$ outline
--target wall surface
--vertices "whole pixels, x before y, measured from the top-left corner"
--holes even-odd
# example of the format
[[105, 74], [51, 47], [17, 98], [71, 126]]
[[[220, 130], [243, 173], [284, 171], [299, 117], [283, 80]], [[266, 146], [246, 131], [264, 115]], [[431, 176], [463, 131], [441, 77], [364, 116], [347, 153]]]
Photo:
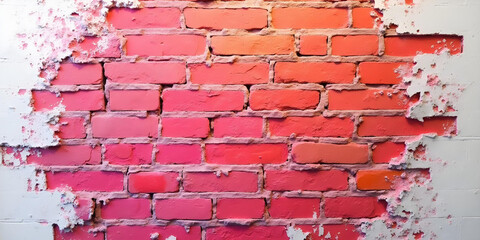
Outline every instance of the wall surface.
[[475, 125], [480, 113], [480, 88], [476, 72], [479, 57], [480, 5], [476, 0], [450, 1], [445, 0], [269, 1], [200, 1], [66, 0], [24, 1], [0, 0], [0, 21], [14, 23], [0, 26], [0, 69], [2, 73], [0, 88], [0, 145], [0, 239], [149, 239], [234, 240], [283, 239], [287, 240], [348, 239], [477, 239], [480, 233], [480, 179], [476, 171], [480, 165], [480, 129]]

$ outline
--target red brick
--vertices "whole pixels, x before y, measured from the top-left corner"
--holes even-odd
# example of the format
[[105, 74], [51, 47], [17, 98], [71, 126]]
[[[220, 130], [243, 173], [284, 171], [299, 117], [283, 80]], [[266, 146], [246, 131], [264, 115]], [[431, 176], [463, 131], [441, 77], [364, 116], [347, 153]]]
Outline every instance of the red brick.
[[185, 173], [183, 182], [184, 186], [184, 190], [188, 192], [256, 192], [258, 189], [258, 177], [257, 173], [247, 172], [241, 172], [233, 171], [228, 173], [228, 175], [220, 174], [218, 177], [215, 172], [187, 172]]
[[265, 189], [276, 191], [293, 191], [297, 190], [314, 191], [344, 190], [348, 189], [348, 173], [339, 170], [313, 171], [300, 171], [278, 170], [267, 170], [265, 180]]
[[297, 109], [301, 110], [308, 109], [315, 109], [319, 103], [320, 97], [320, 93], [317, 91], [306, 90], [286, 89], [279, 89], [277, 90], [254, 90], [250, 92], [250, 105], [251, 109], [256, 110], [286, 110]]
[[287, 160], [288, 148], [286, 144], [206, 144], [206, 162], [214, 164], [237, 164], [241, 165], [248, 164], [278, 164], [283, 163]]
[[264, 199], [249, 199], [245, 198], [241, 199], [237, 198], [231, 199], [217, 199], [216, 215], [218, 219], [258, 219], [263, 218], [265, 207], [265, 203]]
[[157, 90], [110, 90], [109, 94], [109, 104], [110, 110], [143, 110], [148, 111], [159, 110], [160, 106], [160, 92]]
[[186, 8], [184, 11], [186, 26], [190, 28], [202, 28], [219, 30], [226, 29], [260, 29], [267, 26], [267, 15], [268, 13], [266, 9], [245, 8], [241, 9], [208, 9]]
[[160, 235], [162, 240], [167, 238], [170, 236], [174, 236], [180, 240], [201, 240], [201, 226], [190, 226], [187, 231], [185, 227], [180, 225], [170, 225], [166, 226], [154, 225], [117, 225], [107, 227], [106, 234], [108, 240], [121, 240], [144, 239], [151, 239], [151, 236], [158, 234]]
[[305, 83], [353, 83], [353, 79], [355, 78], [355, 64], [351, 63], [340, 63], [318, 62], [277, 62], [275, 65], [275, 83], [290, 83], [294, 82]]
[[381, 214], [385, 212], [385, 206], [380, 202], [378, 202], [376, 197], [338, 197], [336, 198], [325, 198], [325, 216], [328, 218], [332, 218], [336, 217], [343, 218], [371, 218], [380, 216]]
[[78, 225], [80, 226], [76, 226], [70, 231], [60, 231], [58, 227], [56, 225], [54, 228], [54, 239], [57, 240], [104, 240], [104, 233], [102, 232], [92, 232], [89, 230], [93, 230], [93, 226], [86, 226]]
[[172, 192], [177, 192], [179, 189], [179, 184], [177, 179], [179, 176], [179, 174], [175, 172], [139, 172], [130, 174], [128, 180], [128, 191], [131, 193], [149, 193]]
[[320, 206], [320, 198], [286, 198], [272, 198], [268, 212], [272, 218], [282, 218], [286, 219], [299, 218], [315, 218], [320, 214], [319, 210]]
[[167, 89], [163, 91], [163, 110], [167, 112], [178, 111], [238, 111], [243, 110], [245, 93], [243, 91], [217, 90], [199, 90], [195, 91], [191, 90]]
[[222, 117], [214, 119], [213, 125], [214, 129], [214, 134], [213, 132], [214, 137], [255, 137], [259, 138], [262, 137], [263, 121], [262, 117]]
[[373, 145], [372, 149], [372, 159], [374, 163], [389, 163], [392, 158], [394, 158], [401, 157], [405, 149], [405, 144], [403, 143], [385, 142], [383, 143], [377, 143]]
[[217, 55], [256, 55], [279, 54], [289, 54], [293, 52], [294, 48], [294, 37], [290, 35], [244, 35], [240, 36], [213, 36], [211, 40], [211, 46], [213, 50], [212, 52]]
[[92, 132], [94, 137], [101, 138], [114, 138], [137, 137], [156, 137], [158, 130], [158, 117], [154, 116], [148, 116], [144, 118], [134, 117], [113, 116], [105, 115], [97, 115], [92, 117]]
[[385, 55], [396, 56], [414, 56], [420, 53], [430, 54], [434, 53], [438, 53], [444, 49], [449, 49], [451, 54], [458, 54], [462, 52], [462, 47], [463, 38], [459, 36], [439, 35], [424, 36], [412, 35], [408, 35], [406, 36], [393, 36], [385, 38]]
[[272, 24], [274, 28], [278, 28], [283, 29], [287, 28], [300, 29], [333, 28], [343, 28], [347, 27], [348, 23], [348, 9], [332, 8], [298, 8], [290, 7], [288, 8], [272, 8]]
[[373, 28], [375, 24], [375, 19], [379, 18], [378, 17], [378, 13], [372, 8], [353, 8], [352, 13], [353, 22], [352, 25], [355, 28]]
[[53, 80], [51, 82], [52, 85], [75, 85], [98, 84], [102, 84], [102, 66], [99, 64], [81, 64], [65, 63], [60, 65], [57, 77]]
[[105, 108], [103, 91], [97, 90], [80, 90], [82, 91], [70, 92], [62, 92], [58, 97], [55, 93], [47, 91], [32, 91], [33, 98], [34, 102], [34, 109], [37, 111], [46, 110], [50, 110], [60, 105], [60, 104], [64, 105], [66, 111], [93, 111], [104, 110]]
[[378, 36], [374, 35], [351, 35], [347, 36], [332, 36], [332, 55], [350, 56], [369, 55], [377, 55], [378, 51], [379, 43]]
[[180, 28], [180, 18], [181, 14], [180, 9], [174, 8], [142, 8], [138, 9], [120, 8], [113, 8], [108, 12], [107, 17], [107, 22], [112, 24], [116, 29], [126, 29], [149, 28]]
[[297, 136], [328, 137], [350, 137], [353, 132], [353, 123], [351, 119], [345, 118], [327, 118], [320, 116], [314, 117], [290, 117], [279, 119], [269, 119], [269, 129], [272, 136], [289, 136], [293, 134]]
[[402, 78], [401, 73], [396, 70], [402, 68], [409, 69], [413, 64], [402, 62], [398, 63], [378, 62], [363, 62], [359, 64], [359, 68], [360, 82], [367, 84], [397, 84], [401, 82]]
[[158, 144], [157, 147], [158, 150], [156, 154], [156, 162], [162, 164], [200, 164], [202, 160], [202, 150], [200, 144]]
[[34, 153], [27, 157], [27, 161], [30, 163], [35, 163], [40, 165], [49, 166], [55, 165], [60, 166], [90, 165], [95, 165], [101, 163], [101, 148], [98, 146], [93, 148], [88, 145], [64, 145], [58, 146], [38, 149], [39, 155]]
[[392, 188], [394, 181], [402, 175], [403, 171], [383, 170], [359, 170], [356, 175], [357, 189], [360, 190], [388, 190]]
[[133, 63], [113, 62], [111, 63], [105, 63], [105, 74], [110, 81], [117, 83], [135, 83], [144, 84], [142, 83], [151, 84], [166, 84], [185, 83], [186, 79], [186, 68], [185, 63], [181, 62], [137, 62]]
[[83, 117], [61, 117], [59, 120], [59, 130], [57, 134], [59, 138], [66, 139], [81, 139], [86, 137], [85, 120]]
[[126, 45], [126, 49], [127, 55], [152, 56], [186, 56], [201, 55], [205, 53], [206, 49], [206, 40], [204, 36], [198, 35], [131, 35], [126, 37], [127, 40]]
[[406, 109], [408, 105], [409, 100], [403, 91], [388, 89], [368, 89], [364, 90], [344, 90], [340, 91], [332, 90], [328, 90], [328, 110], [378, 110], [389, 109], [393, 110], [398, 109]]
[[200, 199], [197, 198], [193, 199], [166, 199], [156, 200], [155, 205], [155, 211], [157, 219], [162, 219], [171, 220], [176, 219], [199, 220], [206, 220], [211, 219], [212, 211], [212, 204], [211, 199]]
[[288, 240], [289, 238], [286, 233], [285, 226], [222, 226], [218, 227], [207, 228], [206, 233], [206, 239], [211, 240], [268, 240]]
[[364, 116], [363, 119], [358, 128], [358, 136], [411, 136], [429, 133], [434, 133], [440, 135], [453, 135], [456, 131], [456, 119], [453, 117], [441, 117], [424, 119], [424, 123], [413, 119], [408, 119], [402, 116]]
[[95, 37], [84, 37], [83, 41], [78, 43], [74, 42], [71, 46], [73, 50], [72, 56], [75, 58], [85, 59], [86, 58], [117, 58], [121, 57], [121, 41], [119, 37], [114, 35], [105, 35], [107, 36]]
[[337, 239], [344, 240], [357, 239], [361, 236], [355, 225], [342, 225], [338, 224], [330, 225], [332, 224], [324, 225], [321, 225], [323, 229], [323, 234], [319, 232], [316, 234], [318, 230], [317, 225], [295, 225], [295, 228], [301, 229], [304, 232], [315, 233], [308, 236], [308, 240], [324, 240]]
[[192, 83], [199, 84], [253, 84], [268, 83], [269, 75], [269, 63], [240, 63], [236, 62], [234, 63], [214, 63], [210, 66], [203, 64], [190, 64], [189, 67], [191, 75], [190, 80]]
[[209, 135], [210, 127], [208, 118], [161, 118], [162, 126], [162, 136], [167, 137], [175, 137], [196, 138], [205, 138]]
[[47, 181], [48, 189], [54, 189], [59, 188], [70, 187], [74, 191], [87, 191], [110, 192], [123, 191], [123, 181], [124, 177], [123, 173], [119, 172], [105, 171], [79, 171], [77, 172], [46, 172], [46, 177]]
[[300, 46], [299, 53], [302, 55], [326, 55], [327, 53], [327, 36], [321, 35], [303, 35], [301, 36], [300, 37]]
[[153, 148], [152, 144], [108, 144], [104, 146], [106, 147], [104, 158], [105, 156], [105, 161], [112, 165], [146, 165], [152, 163], [152, 156]]
[[292, 151], [293, 160], [298, 163], [305, 163], [309, 164], [314, 163], [329, 163], [352, 164], [365, 163], [368, 161], [369, 151], [367, 145], [362, 145], [354, 143], [344, 144], [315, 143], [310, 142], [301, 142], [293, 144]]
[[149, 199], [135, 198], [130, 198], [126, 199], [112, 199], [106, 202], [106, 205], [101, 205], [101, 217], [104, 219], [143, 219], [151, 217], [151, 204]]

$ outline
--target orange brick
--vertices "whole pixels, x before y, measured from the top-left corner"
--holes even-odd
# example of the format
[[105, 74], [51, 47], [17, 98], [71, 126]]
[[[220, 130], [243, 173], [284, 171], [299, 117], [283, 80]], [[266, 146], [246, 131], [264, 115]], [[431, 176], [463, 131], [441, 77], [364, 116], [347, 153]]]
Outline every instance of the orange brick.
[[347, 27], [348, 21], [348, 9], [332, 8], [329, 9], [325, 8], [295, 8], [276, 8], [272, 9], [272, 24], [274, 28], [285, 29], [285, 28], [302, 29], [329, 28], [343, 28]]
[[388, 190], [392, 188], [392, 185], [396, 178], [400, 177], [403, 173], [402, 171], [382, 170], [359, 170], [356, 175], [357, 189], [360, 190]]
[[374, 35], [351, 35], [347, 36], [332, 36], [332, 55], [348, 56], [371, 55], [377, 55], [378, 51], [379, 43], [378, 36]]
[[276, 54], [288, 54], [294, 51], [294, 40], [293, 36], [287, 35], [272, 35], [268, 36], [248, 35], [242, 36], [213, 36], [211, 40], [211, 44], [214, 54], [223, 55], [253, 55]]

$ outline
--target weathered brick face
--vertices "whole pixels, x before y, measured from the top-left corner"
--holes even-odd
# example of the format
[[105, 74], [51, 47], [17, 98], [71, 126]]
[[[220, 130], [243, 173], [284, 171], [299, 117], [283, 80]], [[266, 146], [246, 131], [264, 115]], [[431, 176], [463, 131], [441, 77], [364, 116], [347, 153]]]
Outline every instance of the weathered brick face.
[[[92, 203], [97, 206], [91, 216], [85, 217], [86, 226], [75, 228], [72, 233], [55, 232], [56, 239], [101, 239], [116, 240], [169, 238], [199, 240], [288, 239], [286, 227], [292, 224], [306, 232], [312, 232], [320, 226], [335, 239], [356, 239], [359, 235], [359, 219], [376, 218], [386, 213], [386, 205], [376, 197], [383, 191], [390, 191], [405, 172], [388, 170], [389, 160], [402, 155], [405, 141], [420, 134], [455, 135], [455, 117], [428, 118], [422, 122], [405, 118], [405, 113], [415, 98], [407, 98], [398, 68], [410, 68], [417, 52], [433, 53], [446, 47], [454, 54], [462, 52], [462, 38], [455, 36], [402, 36], [378, 30], [377, 13], [370, 1], [309, 1], [301, 4], [295, 1], [143, 1], [144, 9], [112, 8], [106, 20], [124, 40], [107, 55], [93, 55], [89, 63], [73, 63], [69, 60], [62, 64], [50, 90], [34, 91], [35, 111], [51, 109], [61, 103], [66, 106], [58, 133], [62, 139], [61, 146], [41, 150], [41, 156], [31, 155], [27, 162], [41, 165], [46, 169], [48, 189], [69, 187], [83, 199], [85, 205]], [[309, 239], [327, 239], [326, 235], [312, 234]], [[97, 228], [94, 235], [89, 228]]]

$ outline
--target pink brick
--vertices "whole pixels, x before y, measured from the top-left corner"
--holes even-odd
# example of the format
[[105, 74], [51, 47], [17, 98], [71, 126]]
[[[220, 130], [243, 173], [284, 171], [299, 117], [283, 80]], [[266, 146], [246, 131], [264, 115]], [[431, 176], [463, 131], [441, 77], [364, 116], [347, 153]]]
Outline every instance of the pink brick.
[[167, 238], [170, 236], [175, 236], [179, 240], [201, 240], [201, 226], [190, 226], [187, 232], [184, 226], [178, 225], [158, 226], [160, 225], [117, 225], [107, 227], [106, 234], [108, 240], [119, 240], [148, 239], [155, 234], [159, 234], [162, 240]]
[[105, 161], [112, 165], [143, 165], [152, 163], [152, 158], [153, 146], [150, 144], [109, 144], [105, 145], [105, 149], [106, 147], [105, 154]]
[[33, 153], [26, 158], [29, 163], [35, 163], [40, 165], [49, 166], [55, 165], [60, 166], [90, 165], [95, 165], [101, 163], [101, 148], [98, 146], [93, 148], [88, 145], [64, 145], [60, 146], [52, 147], [38, 150], [39, 154]]
[[48, 189], [54, 189], [59, 188], [70, 187], [74, 191], [87, 191], [110, 192], [123, 191], [123, 181], [124, 177], [123, 173], [119, 172], [107, 171], [79, 171], [77, 172], [46, 172], [46, 176]]
[[76, 43], [72, 44], [71, 48], [74, 50], [72, 56], [79, 58], [116, 58], [121, 57], [121, 42], [120, 38], [116, 36], [108, 35], [109, 36], [93, 37], [85, 37], [83, 41]]
[[258, 177], [257, 173], [249, 172], [245, 172], [231, 171], [227, 176], [223, 174], [217, 176], [215, 172], [188, 172], [184, 173], [184, 181], [183, 179], [184, 190], [188, 192], [256, 192], [258, 188]]
[[136, 62], [134, 63], [118, 62], [107, 63], [104, 65], [105, 69], [105, 74], [110, 81], [117, 83], [134, 83], [167, 84], [184, 83], [186, 78], [186, 67], [184, 62], [172, 62]]
[[376, 197], [338, 197], [334, 198], [325, 198], [325, 217], [358, 218], [368, 218], [377, 217], [386, 211], [384, 204], [378, 201]]
[[300, 229], [304, 232], [317, 233], [319, 234], [310, 234], [308, 240], [322, 240], [337, 239], [342, 240], [359, 239], [360, 235], [359, 231], [355, 225], [350, 225], [344, 224], [346, 225], [336, 224], [323, 224], [322, 226], [323, 230], [323, 234], [317, 232], [319, 227], [315, 225], [295, 225], [295, 227]]
[[285, 144], [206, 144], [206, 160], [208, 163], [219, 164], [238, 164], [242, 165], [247, 164], [278, 164], [283, 163], [287, 160], [288, 150], [288, 146]]
[[180, 28], [180, 19], [181, 13], [178, 8], [142, 8], [138, 9], [120, 8], [112, 8], [107, 15], [107, 21], [112, 24], [115, 28], [120, 29], [154, 28]]
[[78, 204], [75, 208], [75, 212], [79, 219], [81, 219], [85, 221], [89, 220], [92, 218], [94, 207], [95, 209], [95, 202], [91, 199], [85, 198], [81, 198], [77, 197], [76, 202], [77, 200]]
[[213, 135], [220, 138], [223, 137], [255, 137], [259, 138], [262, 137], [263, 125], [263, 119], [260, 117], [222, 117], [214, 119], [213, 123], [214, 131]]
[[97, 115], [92, 117], [92, 131], [94, 137], [105, 138], [114, 138], [137, 137], [157, 137], [158, 127], [158, 117], [154, 116], [148, 116], [144, 118], [134, 117], [111, 116], [107, 115]]
[[170, 220], [177, 219], [200, 220], [206, 220], [211, 219], [212, 211], [212, 204], [211, 199], [200, 199], [197, 198], [193, 199], [166, 199], [156, 200], [155, 207], [155, 211], [157, 219], [165, 219]]
[[234, 63], [214, 63], [209, 66], [202, 64], [190, 64], [189, 67], [191, 74], [191, 82], [198, 84], [255, 84], [268, 83], [269, 73], [269, 63], [246, 63], [236, 62]]
[[127, 55], [154, 56], [185, 56], [202, 55], [206, 50], [206, 41], [205, 36], [197, 35], [131, 35], [126, 37], [127, 40], [126, 45], [126, 49]]
[[175, 137], [196, 138], [205, 138], [208, 136], [210, 129], [209, 120], [206, 118], [161, 118], [162, 126], [162, 136], [167, 137]]
[[243, 91], [211, 90], [197, 90], [197, 91], [177, 89], [167, 89], [163, 91], [163, 110], [167, 112], [182, 111], [238, 111], [243, 110], [245, 93]]
[[200, 144], [157, 144], [156, 162], [162, 164], [200, 164], [202, 159], [202, 150]]
[[338, 170], [304, 171], [276, 170], [267, 170], [265, 173], [265, 189], [276, 191], [292, 191], [296, 190], [315, 191], [344, 190], [348, 190], [348, 173], [343, 171]]
[[218, 219], [258, 219], [263, 218], [264, 211], [265, 207], [265, 203], [264, 199], [260, 199], [236, 198], [232, 199], [227, 198], [227, 199], [217, 199], [216, 215]]
[[135, 198], [130, 198], [128, 199], [112, 199], [107, 201], [106, 205], [102, 205], [101, 210], [101, 217], [104, 219], [143, 219], [151, 217], [151, 213], [150, 209], [151, 207], [149, 199]]
[[36, 111], [43, 110], [50, 110], [57, 106], [61, 104], [65, 106], [65, 111], [91, 111], [104, 110], [105, 108], [103, 91], [97, 90], [80, 90], [82, 91], [70, 92], [63, 92], [58, 96], [54, 93], [47, 91], [32, 91], [33, 98], [34, 102], [34, 108]]
[[102, 84], [102, 66], [99, 64], [81, 64], [65, 63], [60, 65], [57, 77], [50, 83], [53, 85], [73, 85], [96, 84]]
[[160, 106], [160, 92], [157, 90], [110, 90], [109, 101], [109, 105], [111, 110], [133, 110], [131, 111], [140, 110], [151, 111], [155, 110], [159, 110]]
[[348, 118], [326, 118], [322, 116], [318, 116], [316, 117], [289, 117], [281, 119], [269, 119], [269, 125], [270, 131], [272, 136], [283, 136], [287, 137], [293, 134], [297, 136], [327, 137], [350, 137], [353, 133], [354, 126], [352, 120]]
[[215, 227], [207, 228], [206, 235], [206, 239], [211, 240], [268, 240], [288, 240], [289, 238], [286, 233], [285, 226], [221, 226], [219, 227]]
[[104, 233], [102, 232], [89, 232], [95, 228], [91, 226], [84, 226], [78, 225], [80, 226], [75, 226], [70, 232], [64, 231], [60, 231], [58, 227], [54, 227], [54, 236], [53, 236], [55, 240], [104, 240]]
[[282, 218], [286, 219], [297, 218], [313, 218], [320, 215], [319, 208], [320, 210], [320, 198], [272, 198], [268, 212], [272, 218]]
[[85, 121], [83, 117], [61, 117], [59, 120], [59, 125], [60, 123], [58, 134], [57, 132], [58, 137], [62, 138], [63, 139], [81, 139], [86, 137], [86, 132], [84, 124], [85, 124]]
[[169, 192], [177, 192], [179, 189], [179, 184], [177, 179], [179, 176], [179, 174], [175, 172], [139, 172], [130, 174], [128, 180], [128, 189], [130, 193], [146, 193]]

